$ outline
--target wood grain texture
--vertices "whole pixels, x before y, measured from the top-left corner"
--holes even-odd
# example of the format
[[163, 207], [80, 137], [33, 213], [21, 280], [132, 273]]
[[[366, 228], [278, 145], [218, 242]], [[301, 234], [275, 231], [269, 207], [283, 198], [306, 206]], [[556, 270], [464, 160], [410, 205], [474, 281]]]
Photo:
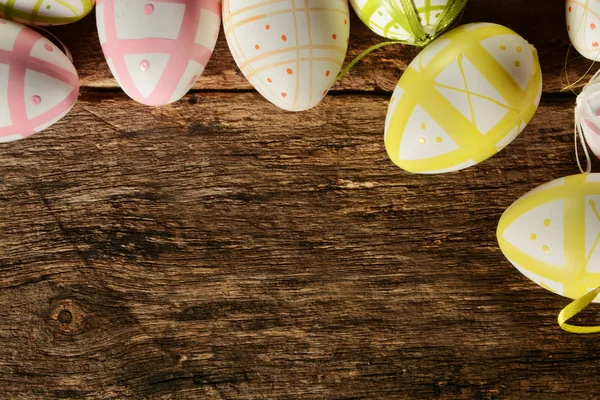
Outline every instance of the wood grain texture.
[[[572, 143], [573, 95], [560, 93], [560, 74], [568, 41], [563, 25], [564, 2], [470, 0], [466, 19], [501, 22], [526, 35], [538, 47], [543, 64], [546, 91], [538, 113], [524, 133], [496, 157], [466, 171], [436, 176], [416, 176], [401, 171], [388, 161], [382, 139], [389, 92], [415, 51], [400, 47], [383, 49], [360, 65], [318, 108], [299, 114], [281, 112], [254, 93], [236, 70], [222, 37], [210, 67], [192, 94], [171, 106], [154, 109], [137, 105], [119, 91], [103, 63], [92, 20], [54, 31], [71, 46], [84, 83], [84, 93], [71, 114], [50, 129], [29, 139], [0, 147], [0, 399], [504, 399], [596, 399], [599, 337], [564, 334], [556, 324], [556, 314], [568, 301], [530, 283], [502, 257], [494, 235], [500, 214], [523, 193], [544, 182], [577, 172]], [[354, 18], [351, 56], [379, 39]], [[579, 61], [572, 74], [584, 72], [589, 64]], [[598, 319], [589, 311], [586, 322]]]

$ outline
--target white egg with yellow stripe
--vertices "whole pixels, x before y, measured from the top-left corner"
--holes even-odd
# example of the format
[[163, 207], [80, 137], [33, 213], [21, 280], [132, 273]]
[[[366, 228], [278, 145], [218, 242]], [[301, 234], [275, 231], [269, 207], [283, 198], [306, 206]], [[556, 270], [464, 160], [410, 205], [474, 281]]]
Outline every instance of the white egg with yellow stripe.
[[95, 0], [0, 0], [0, 17], [13, 20], [24, 24], [41, 26], [52, 25], [62, 25], [76, 22], [85, 17], [94, 8]]
[[497, 231], [497, 238], [502, 252], [513, 265], [526, 276], [541, 286], [560, 295], [575, 299], [581, 297], [600, 285], [600, 174], [579, 174], [552, 181], [533, 190], [515, 202], [501, 217]]
[[542, 76], [536, 50], [523, 38], [508, 28], [495, 24], [475, 23], [459, 27], [441, 36], [421, 52], [406, 70], [397, 85], [389, 106], [385, 132], [385, 143], [388, 154], [392, 161], [402, 169], [416, 173], [443, 173], [463, 169], [488, 159], [513, 141], [529, 122], [537, 110], [542, 92]]

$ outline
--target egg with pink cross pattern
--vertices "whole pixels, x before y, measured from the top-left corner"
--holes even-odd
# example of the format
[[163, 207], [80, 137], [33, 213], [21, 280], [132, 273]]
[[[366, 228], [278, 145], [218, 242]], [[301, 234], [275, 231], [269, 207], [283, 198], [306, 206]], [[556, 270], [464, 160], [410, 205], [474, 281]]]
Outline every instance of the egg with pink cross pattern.
[[225, 34], [231, 52], [239, 68], [252, 85], [268, 100], [280, 108], [290, 111], [301, 111], [309, 109], [317, 105], [333, 85], [344, 61], [348, 45], [349, 33], [349, 6], [347, 0], [282, 0], [278, 1], [260, 0], [223, 0], [223, 18]]
[[96, 10], [98, 32], [103, 51], [110, 69], [118, 83], [127, 94], [136, 101], [146, 105], [157, 106], [165, 105], [181, 99], [191, 88], [204, 70], [212, 55], [219, 32], [221, 20], [221, 0], [98, 0]]
[[79, 77], [70, 59], [54, 44], [35, 31], [18, 23], [0, 19], [0, 142], [10, 142], [30, 136], [47, 128], [59, 120], [71, 110], [79, 95]]

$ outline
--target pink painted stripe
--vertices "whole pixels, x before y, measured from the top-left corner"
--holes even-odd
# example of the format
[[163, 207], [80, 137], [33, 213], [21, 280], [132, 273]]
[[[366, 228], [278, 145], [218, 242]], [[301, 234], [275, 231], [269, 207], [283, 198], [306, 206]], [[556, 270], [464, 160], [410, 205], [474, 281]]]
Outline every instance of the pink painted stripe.
[[[197, 56], [202, 53], [196, 50], [195, 38], [199, 23], [201, 10], [200, 6], [193, 7], [188, 5], [185, 10], [184, 17], [178, 38], [176, 42], [178, 49], [172, 52], [163, 74], [157, 86], [148, 99], [148, 103], [157, 105], [168, 103], [170, 98], [173, 96], [190, 60], [190, 54]], [[205, 67], [209, 59], [207, 59], [200, 63]], [[191, 48], [186, 51], [185, 48], [189, 46]]]
[[[42, 39], [41, 35], [28, 28], [23, 28], [16, 37], [12, 54], [8, 56], [5, 52], [0, 53], [0, 62], [5, 61], [9, 64], [8, 91], [8, 106], [12, 121], [12, 126], [0, 128], [0, 137], [19, 135], [26, 137], [36, 133], [35, 129], [58, 117], [70, 109], [79, 96], [79, 82], [78, 77], [51, 63], [29, 56], [37, 41]], [[27, 116], [25, 98], [25, 75], [28, 68], [68, 83], [73, 86], [73, 90], [65, 99], [48, 111], [31, 120]]]
[[588, 127], [593, 132], [597, 135], [600, 136], [600, 129], [594, 124], [588, 120], [586, 118], [585, 122]]
[[[102, 47], [103, 51], [108, 52], [112, 55], [117, 54], [121, 56], [143, 53], [184, 53], [189, 59], [201, 63], [209, 61], [205, 57], [203, 53], [208, 52], [208, 59], [212, 53], [210, 49], [201, 45], [195, 44], [192, 52], [186, 43], [169, 39], [141, 39], [139, 40], [121, 40], [117, 43], [107, 41]], [[147, 43], [140, 44], [139, 42], [146, 42], [152, 41], [151, 46]]]
[[[71, 72], [62, 68], [57, 65], [41, 59], [31, 57], [27, 57], [25, 68], [31, 70], [42, 73], [56, 79], [64, 81], [75, 86], [77, 85], [79, 81], [78, 77]], [[17, 63], [22, 61], [22, 57], [16, 55], [12, 52], [4, 50], [0, 50], [0, 64], [16, 65]]]

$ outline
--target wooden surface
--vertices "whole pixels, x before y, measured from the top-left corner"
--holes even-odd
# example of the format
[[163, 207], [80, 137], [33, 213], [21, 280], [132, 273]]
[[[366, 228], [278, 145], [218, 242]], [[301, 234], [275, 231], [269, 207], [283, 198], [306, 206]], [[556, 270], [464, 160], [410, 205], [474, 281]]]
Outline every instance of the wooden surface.
[[[471, 0], [463, 21], [487, 21], [505, 24], [530, 40], [538, 48], [545, 78], [543, 102], [533, 122], [513, 144], [491, 160], [462, 172], [436, 176], [415, 176], [399, 170], [387, 158], [382, 140], [387, 104], [395, 83], [417, 51], [407, 47], [388, 47], [363, 60], [318, 108], [298, 115], [279, 111], [254, 92], [235, 67], [222, 35], [211, 64], [190, 95], [172, 106], [154, 109], [134, 104], [115, 84], [102, 57], [92, 16], [74, 26], [52, 29], [71, 48], [83, 82], [81, 99], [71, 114], [46, 132], [0, 149], [0, 399], [523, 399], [596, 399], [598, 386], [600, 335], [581, 337], [562, 332], [556, 324], [557, 313], [568, 301], [532, 284], [508, 263], [499, 250], [494, 235], [500, 214], [521, 195], [541, 183], [577, 172], [572, 144], [573, 94], [561, 93], [561, 71], [568, 46], [562, 0]], [[380, 39], [353, 17], [350, 58]], [[589, 63], [575, 56], [569, 69], [573, 78], [586, 71]], [[595, 322], [598, 306], [586, 315]]]

